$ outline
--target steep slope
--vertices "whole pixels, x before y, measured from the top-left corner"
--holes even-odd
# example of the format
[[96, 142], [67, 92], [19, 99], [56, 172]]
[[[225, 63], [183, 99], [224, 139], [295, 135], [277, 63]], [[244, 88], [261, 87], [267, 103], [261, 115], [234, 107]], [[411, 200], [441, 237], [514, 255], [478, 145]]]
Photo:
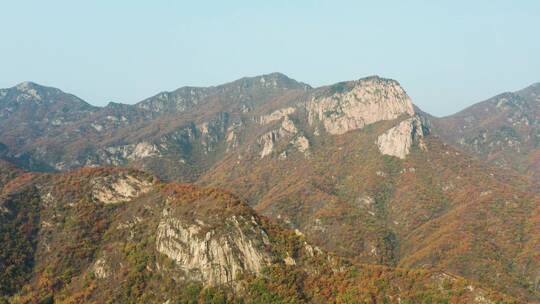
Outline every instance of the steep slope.
[[306, 242], [302, 236], [282, 229], [255, 212], [228, 192], [180, 184], [163, 184], [147, 174], [132, 170], [106, 169], [83, 169], [75, 172], [60, 174], [37, 174], [13, 180], [11, 186], [5, 186], [0, 200], [0, 236], [3, 241], [0, 263], [0, 301], [14, 303], [106, 303], [150, 303], [191, 302], [304, 303], [393, 302], [428, 303], [432, 302], [461, 303], [518, 303], [514, 299], [444, 272], [396, 269], [386, 267], [353, 264], [327, 254]]
[[[364, 262], [394, 264], [395, 260], [393, 246], [393, 232], [387, 228], [386, 219], [376, 216], [376, 209], [386, 202], [376, 202], [375, 199], [386, 200], [385, 194], [376, 192], [385, 191], [384, 176], [390, 170], [398, 170], [399, 160], [405, 158], [414, 149], [424, 149], [424, 131], [420, 119], [414, 115], [412, 102], [397, 82], [374, 77], [318, 89], [302, 101], [294, 103], [256, 119], [266, 126], [234, 153], [226, 158], [201, 179], [202, 183], [230, 189], [244, 198], [264, 214], [277, 218], [304, 232], [317, 243], [340, 254], [356, 258]], [[328, 222], [323, 223], [323, 216], [328, 217]]]
[[472, 106], [460, 112], [450, 116], [441, 118], [431, 118], [436, 133], [440, 135], [443, 139], [455, 145], [459, 148], [477, 155], [481, 158], [501, 167], [511, 168], [536, 178], [540, 178], [540, 84], [536, 84], [516, 92], [504, 93]]
[[[61, 171], [88, 166], [112, 165], [137, 167], [155, 172], [164, 178], [187, 181], [195, 179], [226, 152], [229, 145], [226, 141], [227, 134], [243, 126], [243, 114], [264, 106], [267, 102], [290, 95], [297, 95], [309, 90], [310, 86], [295, 81], [279, 73], [240, 79], [230, 83], [210, 88], [183, 88], [171, 93], [161, 93], [134, 106], [111, 103], [104, 108], [84, 107], [74, 101], [80, 99], [56, 89], [46, 88], [33, 84], [22, 84], [14, 88], [3, 90], [0, 96], [0, 107], [12, 116], [1, 120], [0, 133], [0, 142], [6, 144], [10, 159], [18, 159], [17, 164], [27, 169], [45, 171]], [[32, 109], [11, 106], [17, 100], [31, 101]], [[25, 128], [13, 128], [14, 120]], [[28, 112], [37, 113], [36, 117], [27, 116]], [[72, 105], [64, 100], [72, 99]]]
[[304, 233], [309, 241], [325, 249], [361, 262], [412, 267], [439, 268], [489, 284], [495, 288], [532, 300], [538, 300], [536, 277], [538, 259], [532, 248], [536, 248], [536, 215], [540, 201], [537, 195], [528, 191], [531, 187], [529, 181], [512, 173], [494, 169], [452, 148], [429, 134], [429, 124], [416, 114], [410, 100], [397, 82], [378, 78], [368, 78], [357, 81], [319, 89], [297, 102], [290, 103], [256, 119], [266, 127], [245, 141], [241, 147], [210, 170], [199, 180], [202, 184], [229, 189], [247, 201], [258, 211]]
[[[539, 301], [538, 275], [540, 271], [537, 233], [539, 197], [529, 191], [532, 187], [529, 181], [509, 171], [497, 170], [454, 149], [430, 134], [430, 123], [414, 107], [412, 102], [398, 82], [378, 77], [370, 77], [319, 88], [312, 88], [285, 78], [278, 73], [239, 80], [226, 85], [204, 89], [204, 94], [189, 92], [194, 88], [186, 88], [147, 100], [136, 106], [113, 104], [88, 114], [78, 125], [64, 129], [61, 134], [42, 137], [16, 153], [60, 171], [85, 166], [110, 165], [136, 167], [152, 172], [166, 180], [189, 181], [231, 191], [258, 211], [287, 227], [304, 234], [307, 242], [357, 263], [381, 264], [393, 267], [422, 268], [441, 270], [456, 275], [462, 275], [513, 295], [524, 301]], [[203, 256], [187, 259], [177, 252], [203, 252], [205, 241], [189, 248], [185, 243], [186, 238], [196, 238], [208, 228], [192, 222], [177, 224], [174, 210], [171, 219], [158, 217], [164, 209], [158, 207], [142, 231], [157, 231], [159, 223], [163, 223], [159, 236], [173, 236], [171, 240], [160, 245], [162, 254], [183, 265], [171, 277], [196, 279], [211, 285], [231, 279], [232, 269], [260, 270], [261, 263], [245, 263], [229, 258], [228, 271], [199, 264], [208, 259]], [[114, 189], [101, 193], [98, 200], [113, 202], [98, 210], [84, 206], [83, 210], [120, 216], [121, 202], [135, 190], [126, 191], [123, 182], [113, 187], [123, 190], [123, 196], [114, 198]], [[227, 244], [232, 252], [253, 252], [246, 246], [216, 232], [216, 244]], [[274, 260], [273, 252], [257, 249], [253, 261]], [[164, 205], [169, 200], [159, 190], [154, 199]], [[258, 244], [266, 242], [260, 233], [255, 233]], [[99, 234], [91, 242], [97, 242], [104, 235], [110, 241], [108, 234]], [[216, 256], [228, 256], [228, 251], [215, 251]], [[221, 217], [216, 223], [235, 223]], [[28, 173], [24, 178], [31, 180], [36, 176]], [[18, 183], [11, 183], [6, 189], [13, 189]], [[242, 238], [240, 234], [233, 234], [233, 239]], [[327, 292], [327, 299], [336, 292]], [[26, 248], [33, 250], [31, 241]], [[281, 250], [281, 259], [287, 255]], [[53, 278], [63, 274], [54, 273]]]

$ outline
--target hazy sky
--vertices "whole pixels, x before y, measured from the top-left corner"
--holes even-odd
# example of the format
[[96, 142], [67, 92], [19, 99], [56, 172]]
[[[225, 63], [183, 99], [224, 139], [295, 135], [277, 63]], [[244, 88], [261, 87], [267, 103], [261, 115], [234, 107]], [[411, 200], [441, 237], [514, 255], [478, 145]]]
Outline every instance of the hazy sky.
[[504, 91], [516, 90], [540, 81], [540, 0], [484, 1], [478, 0], [470, 1], [302, 1], [298, 0], [276, 1], [175, 1], [155, 0], [47, 1], [3, 0], [0, 7], [0, 87], [9, 87], [26, 80], [60, 88], [97, 105], [104, 105], [110, 101], [133, 103], [164, 90], [172, 90], [185, 85], [204, 86], [220, 84], [245, 76], [251, 76], [278, 71], [298, 80], [317, 86], [375, 74], [399, 80], [416, 104], [426, 111], [438, 115], [448, 114]]

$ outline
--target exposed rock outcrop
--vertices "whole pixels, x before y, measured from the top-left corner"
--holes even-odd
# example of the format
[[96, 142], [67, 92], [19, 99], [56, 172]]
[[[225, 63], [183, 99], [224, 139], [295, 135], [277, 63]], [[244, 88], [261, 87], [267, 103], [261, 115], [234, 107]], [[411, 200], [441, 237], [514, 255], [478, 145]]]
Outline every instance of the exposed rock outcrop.
[[140, 142], [140, 143], [121, 146], [115, 147], [108, 147], [106, 150], [110, 155], [111, 162], [114, 163], [114, 159], [118, 159], [118, 163], [125, 159], [130, 160], [135, 160], [153, 156], [159, 156], [160, 154], [158, 147], [156, 145], [146, 142]]
[[92, 272], [96, 277], [100, 279], [104, 279], [108, 278], [111, 274], [111, 270], [109, 268], [105, 259], [106, 258], [100, 258], [95, 261], [95, 262], [92, 268]]
[[293, 143], [294, 145], [298, 150], [299, 151], [303, 153], [307, 152], [310, 146], [309, 140], [304, 136], [300, 136], [296, 138]]
[[134, 175], [126, 174], [120, 174], [118, 175], [113, 175], [97, 178], [93, 181], [93, 189], [92, 194], [93, 198], [102, 203], [107, 204], [116, 204], [130, 200], [150, 191], [153, 185], [152, 181], [147, 180]]
[[238, 147], [240, 143], [240, 140], [239, 135], [242, 129], [243, 125], [242, 121], [232, 123], [228, 128], [227, 131], [225, 138], [226, 144], [227, 145], [226, 152], [232, 151]]
[[258, 121], [262, 124], [266, 124], [282, 119], [295, 112], [295, 108], [291, 107], [289, 107], [285, 108], [279, 109], [267, 115], [261, 116]]
[[165, 208], [157, 230], [156, 250], [175, 261], [177, 267], [182, 274], [181, 279], [199, 281], [212, 286], [233, 282], [240, 273], [259, 273], [271, 260], [271, 256], [263, 247], [270, 242], [267, 235], [255, 218], [248, 219], [243, 216], [233, 215], [223, 219], [223, 226], [218, 229], [204, 222], [200, 219], [190, 222], [174, 215], [174, 211]]
[[275, 146], [279, 139], [292, 136], [297, 134], [298, 130], [292, 120], [290, 120], [288, 116], [285, 116], [280, 126], [277, 130], [273, 130], [268, 132], [264, 134], [258, 139], [258, 143], [263, 147], [260, 153], [260, 157], [263, 158], [269, 155], [273, 152]]
[[392, 120], [397, 118], [402, 115], [414, 116], [414, 111], [412, 102], [398, 82], [391, 80], [382, 79], [378, 77], [370, 77], [350, 83], [344, 83], [335, 85], [329, 88], [330, 94], [324, 94], [314, 97], [307, 103], [306, 107], [308, 112], [310, 124], [314, 124], [318, 121], [322, 122], [324, 127], [328, 133], [336, 135], [342, 134], [352, 130], [360, 129], [367, 125], [384, 120]]
[[419, 140], [421, 147], [424, 146], [422, 141], [423, 135], [424, 137], [421, 120], [415, 116], [402, 121], [397, 125], [379, 136], [377, 140], [377, 146], [382, 154], [393, 156], [403, 159], [409, 154], [412, 145], [415, 138]]

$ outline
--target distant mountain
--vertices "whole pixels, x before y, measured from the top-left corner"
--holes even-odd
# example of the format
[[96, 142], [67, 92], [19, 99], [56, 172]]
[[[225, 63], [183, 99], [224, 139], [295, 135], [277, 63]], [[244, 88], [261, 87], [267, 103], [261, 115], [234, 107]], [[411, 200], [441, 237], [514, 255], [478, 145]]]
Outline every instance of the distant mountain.
[[[182, 88], [172, 93], [161, 93], [134, 106], [112, 103], [102, 108], [82, 106], [79, 99], [55, 89], [46, 88], [33, 84], [24, 84], [5, 90], [6, 94], [0, 94], [0, 107], [3, 111], [11, 113], [12, 119], [2, 119], [3, 125], [0, 129], [0, 142], [7, 145], [12, 156], [28, 155], [36, 165], [30, 168], [36, 170], [64, 170], [87, 166], [110, 165], [132, 165], [160, 172], [161, 176], [171, 179], [192, 180], [211, 164], [212, 158], [219, 157], [218, 146], [223, 145], [225, 129], [233, 127], [232, 116], [235, 124], [241, 123], [239, 116], [284, 95], [307, 91], [309, 86], [295, 81], [281, 74], [275, 73], [251, 78], [244, 78], [228, 84], [207, 88]], [[28, 103], [33, 107], [11, 107], [12, 100], [32, 100], [39, 99], [39, 103]], [[28, 90], [39, 92], [55, 92], [40, 95], [36, 98], [31, 99]], [[29, 87], [40, 89], [19, 89]], [[27, 113], [41, 113], [33, 116]]]
[[84, 169], [60, 174], [29, 174], [14, 178], [0, 190], [0, 238], [2, 242], [0, 253], [0, 302], [5, 303], [172, 303], [223, 303], [227, 302], [266, 303], [321, 303], [354, 301], [367, 302], [403, 302], [518, 303], [514, 299], [458, 277], [439, 271], [393, 269], [388, 267], [354, 264], [329, 254], [307, 243], [301, 234], [285, 230], [257, 214], [245, 204], [229, 193], [218, 190], [178, 184], [164, 184], [147, 174], [133, 170], [111, 169]]
[[[257, 133], [254, 124], [246, 126], [252, 137], [236, 134], [237, 138], [246, 138], [234, 152], [215, 165], [198, 180], [202, 184], [231, 190], [251, 204], [258, 212], [281, 221], [282, 225], [302, 231], [313, 244], [360, 262], [411, 268], [420, 267], [445, 269], [476, 281], [485, 282], [496, 289], [527, 298], [536, 299], [535, 283], [537, 258], [534, 250], [537, 237], [534, 229], [540, 198], [529, 190], [533, 187], [528, 180], [508, 171], [497, 170], [453, 148], [430, 134], [430, 124], [417, 114], [409, 97], [397, 82], [376, 77], [315, 89], [299, 99], [283, 101], [252, 120], [263, 126]], [[532, 287], [525, 290], [522, 284]]]
[[[0, 90], [0, 127], [4, 132], [4, 138], [11, 135], [11, 137], [4, 140], [6, 144], [15, 145], [24, 145], [26, 140], [32, 140], [40, 137], [51, 131], [57, 126], [74, 123], [83, 117], [95, 111], [97, 109], [73, 95], [65, 93], [55, 88], [41, 86], [31, 82], [25, 82], [11, 88]], [[19, 132], [27, 132], [26, 138], [18, 136]]]
[[[171, 93], [162, 93], [134, 105], [111, 104], [102, 108], [91, 108], [76, 121], [68, 121], [31, 137], [6, 126], [0, 129], [0, 140], [6, 147], [5, 160], [25, 158], [16, 164], [39, 164], [45, 171], [67, 171], [83, 167], [115, 166], [135, 168], [152, 173], [165, 181], [190, 182], [203, 186], [228, 190], [258, 212], [278, 222], [280, 226], [298, 232], [310, 244], [349, 260], [353, 263], [384, 265], [393, 268], [440, 270], [475, 281], [524, 301], [538, 301], [540, 297], [538, 282], [540, 260], [537, 255], [540, 199], [531, 181], [513, 171], [494, 167], [447, 144], [442, 134], [440, 122], [416, 108], [407, 94], [397, 81], [374, 76], [316, 88], [292, 80], [281, 74], [271, 74], [237, 80], [220, 86], [205, 88], [183, 88]], [[8, 135], [16, 132], [24, 144], [11, 143]]]
[[[91, 111], [95, 108], [74, 95], [65, 93], [60, 90], [55, 88], [42, 86], [32, 82], [23, 82], [11, 88], [0, 90], [0, 97], [2, 109], [2, 118], [6, 118], [15, 113], [30, 109], [37, 109], [40, 113], [25, 113], [35, 117], [40, 114], [52, 115], [53, 114], [73, 112]], [[47, 106], [49, 111], [45, 112]]]
[[540, 175], [540, 82], [517, 92], [509, 92], [498, 95], [483, 102], [474, 105], [458, 113], [447, 117], [431, 119], [435, 130], [443, 139], [455, 145], [459, 148], [472, 153], [500, 167], [511, 168], [539, 179]]
[[274, 73], [253, 77], [246, 77], [233, 82], [214, 87], [203, 88], [199, 87], [183, 87], [172, 92], [163, 92], [140, 102], [135, 106], [143, 109], [164, 114], [174, 114], [187, 111], [198, 105], [206, 103], [211, 103], [215, 106], [220, 106], [225, 107], [229, 111], [248, 111], [254, 107], [259, 106], [289, 90], [307, 90], [311, 88], [309, 85], [298, 82], [280, 73]]

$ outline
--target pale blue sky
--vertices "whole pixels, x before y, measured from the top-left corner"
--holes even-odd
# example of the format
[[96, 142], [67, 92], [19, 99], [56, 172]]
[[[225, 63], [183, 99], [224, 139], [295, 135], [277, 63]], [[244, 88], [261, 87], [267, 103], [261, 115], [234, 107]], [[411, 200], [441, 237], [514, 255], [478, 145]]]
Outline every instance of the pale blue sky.
[[455, 1], [293, 1], [167, 1], [163, 0], [39, 1], [14, 0], [1, 2], [0, 10], [0, 87], [9, 87], [26, 80], [57, 87], [75, 94], [93, 104], [104, 105], [110, 101], [133, 103], [164, 90], [172, 90], [185, 85], [204, 86], [220, 84], [239, 78], [278, 71], [315, 86], [377, 74], [400, 81], [416, 104], [426, 111], [438, 115], [448, 114], [504, 91], [516, 90], [540, 80], [540, 1], [501, 1], [495, 0]]

